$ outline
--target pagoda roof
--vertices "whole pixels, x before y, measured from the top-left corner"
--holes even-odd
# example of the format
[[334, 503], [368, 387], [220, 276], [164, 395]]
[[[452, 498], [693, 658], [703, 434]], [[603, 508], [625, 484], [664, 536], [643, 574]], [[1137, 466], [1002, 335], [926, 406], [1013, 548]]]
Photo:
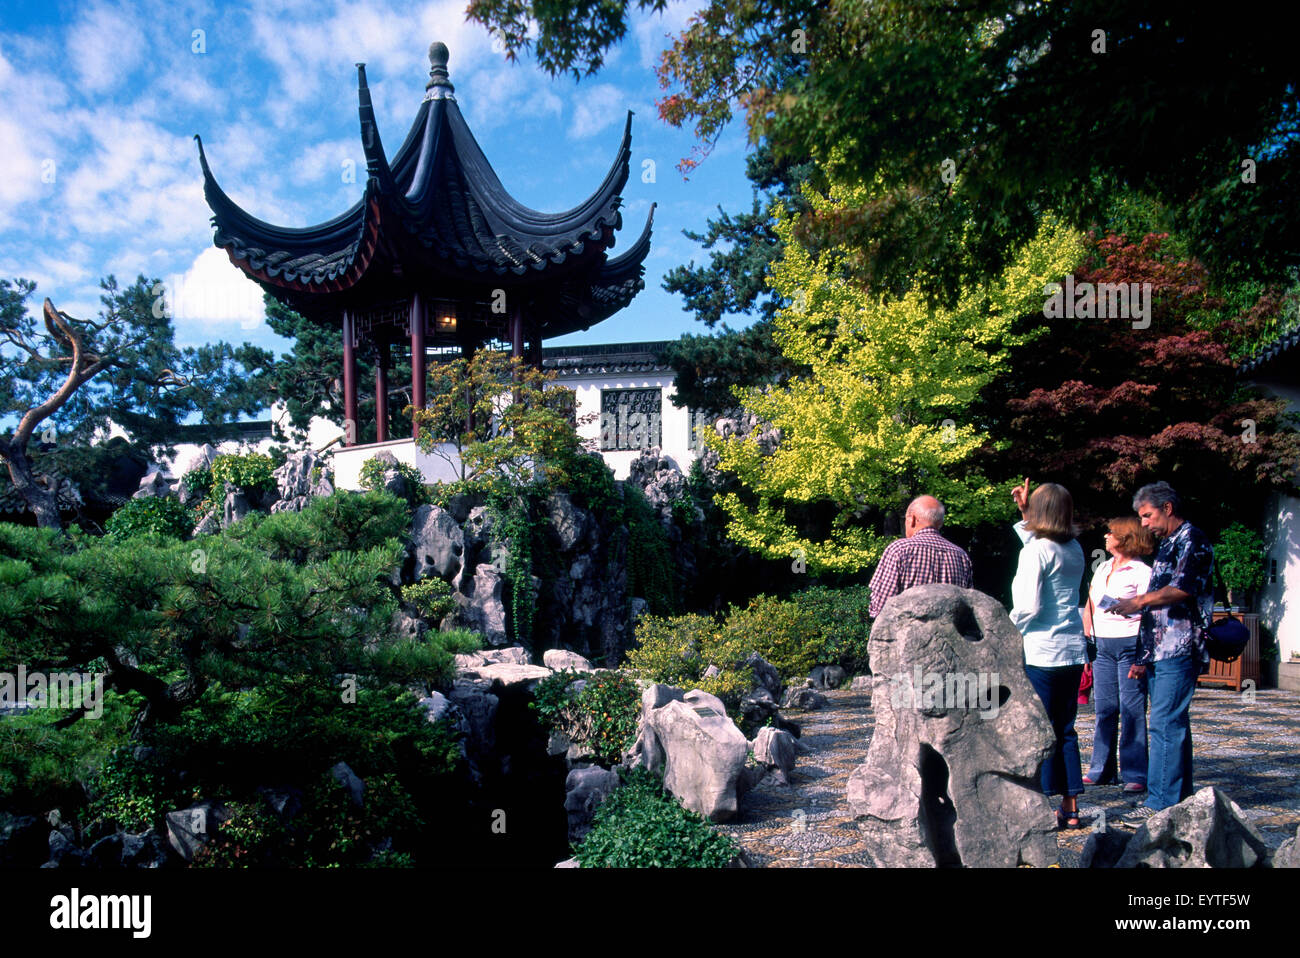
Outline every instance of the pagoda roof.
[[[580, 329], [623, 308], [644, 285], [642, 263], [648, 251], [653, 208], [639, 239], [624, 253], [610, 260], [606, 254], [622, 224], [620, 193], [629, 176], [632, 112], [628, 113], [618, 152], [602, 183], [586, 200], [566, 212], [546, 213], [526, 207], [509, 194], [490, 165], [461, 114], [446, 69], [447, 47], [437, 42], [430, 48], [431, 78], [412, 127], [391, 160], [387, 159], [375, 118], [364, 64], [357, 64], [360, 129], [368, 176], [361, 199], [344, 213], [322, 224], [304, 228], [279, 227], [254, 217], [231, 200], [214, 177], [201, 141], [196, 135], [207, 201], [213, 212], [214, 244], [225, 249], [236, 266], [282, 301], [307, 315], [336, 314], [341, 310], [397, 300], [416, 291], [455, 298], [494, 288], [531, 286], [545, 300], [578, 309], [581, 316], [564, 317], [562, 325]], [[560, 317], [542, 317], [548, 336], [561, 333], [550, 320]]]

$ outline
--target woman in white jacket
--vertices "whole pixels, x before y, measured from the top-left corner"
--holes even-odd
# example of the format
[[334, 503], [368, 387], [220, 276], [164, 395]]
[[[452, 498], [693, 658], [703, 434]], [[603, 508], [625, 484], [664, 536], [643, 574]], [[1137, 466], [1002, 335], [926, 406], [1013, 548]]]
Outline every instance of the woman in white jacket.
[[1063, 796], [1057, 814], [1058, 828], [1080, 827], [1077, 797], [1083, 790], [1076, 726], [1078, 689], [1088, 656], [1078, 598], [1086, 563], [1074, 524], [1072, 497], [1064, 487], [1050, 482], [1029, 493], [1029, 480], [1012, 492], [1023, 519], [1013, 528], [1024, 543], [1012, 587], [1011, 619], [1023, 635], [1026, 674], [1040, 697], [1056, 736], [1053, 751], [1040, 768], [1043, 793]]
[[1140, 613], [1121, 617], [1108, 609], [1114, 602], [1146, 593], [1152, 569], [1138, 557], [1153, 554], [1155, 547], [1154, 537], [1135, 516], [1110, 519], [1105, 544], [1112, 557], [1099, 565], [1094, 574], [1084, 615], [1086, 631], [1097, 640], [1097, 656], [1094, 664], [1095, 726], [1091, 765], [1082, 782], [1087, 786], [1117, 783], [1117, 763], [1125, 792], [1138, 793], [1145, 791], [1148, 765], [1145, 676], [1129, 678], [1129, 671], [1135, 660]]

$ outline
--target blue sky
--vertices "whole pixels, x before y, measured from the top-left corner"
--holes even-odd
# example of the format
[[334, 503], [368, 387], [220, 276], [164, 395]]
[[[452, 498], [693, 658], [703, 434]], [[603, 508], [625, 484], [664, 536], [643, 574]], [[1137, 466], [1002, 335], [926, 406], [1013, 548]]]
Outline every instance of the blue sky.
[[[550, 79], [528, 59], [509, 65], [481, 26], [464, 22], [465, 0], [426, 3], [275, 0], [253, 4], [4, 1], [0, 51], [0, 276], [36, 279], [33, 312], [45, 295], [74, 317], [98, 315], [100, 277], [112, 273], [126, 286], [140, 273], [165, 280], [180, 346], [225, 339], [283, 351], [289, 346], [262, 321], [261, 293], [214, 246], [193, 133], [201, 134], [214, 173], [226, 192], [252, 214], [279, 225], [306, 226], [340, 214], [362, 194], [365, 165], [359, 143], [355, 62], [364, 61], [386, 149], [400, 146], [419, 106], [428, 74], [427, 45], [437, 38], [450, 47], [449, 69], [461, 109], [505, 186], [523, 203], [546, 212], [572, 207], [596, 188], [615, 155], [626, 110], [634, 109], [632, 174], [624, 191], [624, 228], [612, 255], [636, 238], [652, 201], [658, 204], [645, 288], [631, 307], [589, 331], [550, 341], [548, 345], [649, 340], [705, 331], [660, 284], [666, 271], [702, 254], [680, 231], [701, 229], [719, 204], [730, 211], [749, 207], [751, 191], [743, 169], [747, 150], [743, 123], [732, 124], [711, 156], [685, 182], [674, 166], [691, 151], [694, 138], [659, 121], [654, 102], [661, 94], [651, 67], [700, 2], [673, 3], [664, 15], [639, 15], [598, 76], [576, 82], [570, 77]], [[653, 182], [645, 182], [646, 159], [653, 162]]]

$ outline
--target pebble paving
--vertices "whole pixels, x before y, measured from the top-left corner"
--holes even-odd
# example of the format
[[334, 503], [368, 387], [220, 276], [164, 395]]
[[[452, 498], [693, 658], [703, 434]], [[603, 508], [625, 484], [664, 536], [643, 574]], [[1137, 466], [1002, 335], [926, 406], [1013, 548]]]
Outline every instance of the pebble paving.
[[[826, 692], [828, 705], [814, 712], [783, 712], [802, 725], [801, 750], [788, 785], [774, 783], [771, 775], [742, 799], [738, 818], [719, 828], [741, 844], [753, 866], [778, 868], [821, 867], [873, 867], [873, 862], [847, 806], [846, 788], [850, 772], [865, 761], [873, 726], [870, 692], [845, 689]], [[1300, 693], [1275, 690], [1255, 690], [1252, 698], [1227, 689], [1207, 687], [1196, 690], [1191, 708], [1195, 787], [1216, 786], [1234, 800], [1271, 848], [1296, 834], [1300, 819]], [[1089, 787], [1080, 799], [1081, 829], [1058, 832], [1059, 866], [1076, 868], [1090, 829], [1103, 813], [1112, 819], [1130, 808], [1135, 800], [1116, 786]], [[1080, 706], [1077, 726], [1084, 772], [1090, 759], [1095, 715], [1092, 703]]]

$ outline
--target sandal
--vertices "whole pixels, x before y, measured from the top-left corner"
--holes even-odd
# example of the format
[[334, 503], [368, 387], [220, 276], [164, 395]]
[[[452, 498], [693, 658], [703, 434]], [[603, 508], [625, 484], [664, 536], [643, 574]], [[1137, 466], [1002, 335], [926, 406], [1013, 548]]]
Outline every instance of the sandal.
[[1059, 807], [1056, 811], [1057, 830], [1072, 830], [1081, 827], [1081, 824], [1077, 808], [1072, 812], [1068, 812]]

